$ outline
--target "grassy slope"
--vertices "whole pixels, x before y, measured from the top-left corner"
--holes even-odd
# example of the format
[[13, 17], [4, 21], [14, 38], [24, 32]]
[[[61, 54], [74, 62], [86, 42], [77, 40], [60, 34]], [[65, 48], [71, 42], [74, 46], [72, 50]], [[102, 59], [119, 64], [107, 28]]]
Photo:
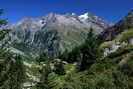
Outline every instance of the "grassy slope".
[[131, 38], [133, 38], [133, 28], [131, 29], [126, 30], [117, 36], [114, 40], [110, 41], [109, 41], [102, 43], [100, 47], [103, 48], [109, 47], [111, 45], [117, 42], [129, 42], [127, 41]]
[[[25, 82], [30, 84], [33, 83], [38, 83], [32, 78], [35, 77], [39, 79], [40, 75], [40, 71], [42, 67], [43, 66], [38, 64], [38, 63], [31, 61], [25, 61], [25, 63], [24, 63], [26, 67], [27, 71], [26, 72], [27, 76], [27, 80]], [[66, 75], [62, 76], [57, 75], [53, 73], [50, 75], [50, 78], [54, 78], [54, 82], [60, 85], [61, 85], [65, 77], [67, 76], [67, 74], [71, 73], [73, 70], [74, 72], [75, 66], [74, 64], [65, 64], [64, 66], [66, 74]], [[33, 88], [31, 89], [35, 89], [37, 88]], [[44, 62], [43, 64], [45, 64]]]

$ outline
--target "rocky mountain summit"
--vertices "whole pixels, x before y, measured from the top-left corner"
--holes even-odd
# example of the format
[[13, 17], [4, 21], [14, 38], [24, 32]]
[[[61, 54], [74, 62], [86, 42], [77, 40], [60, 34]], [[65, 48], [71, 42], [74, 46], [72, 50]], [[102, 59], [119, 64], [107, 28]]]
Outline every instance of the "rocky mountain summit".
[[84, 15], [77, 16], [76, 14], [72, 13], [70, 13], [63, 15], [51, 13], [47, 15], [42, 17], [43, 18], [32, 19], [26, 18], [20, 21], [16, 24], [13, 25], [9, 28], [13, 29], [11, 36], [13, 41], [15, 41], [13, 45], [16, 48], [24, 52], [29, 53], [38, 53], [42, 51], [47, 50], [50, 56], [56, 56], [60, 53], [66, 50], [70, 50], [74, 47], [82, 43], [86, 37], [86, 35], [88, 32], [90, 28], [92, 28], [94, 29], [94, 33], [97, 35], [104, 31], [104, 29], [108, 28], [110, 25], [106, 22], [100, 18], [96, 16], [89, 13], [85, 13]]

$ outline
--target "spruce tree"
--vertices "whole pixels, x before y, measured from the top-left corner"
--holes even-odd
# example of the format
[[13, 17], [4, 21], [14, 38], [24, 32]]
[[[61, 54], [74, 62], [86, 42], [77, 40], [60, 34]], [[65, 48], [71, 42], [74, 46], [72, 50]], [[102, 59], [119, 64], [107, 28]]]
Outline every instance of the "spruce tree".
[[21, 56], [20, 56], [16, 54], [11, 53], [10, 51], [4, 51], [6, 50], [2, 51], [5, 53], [0, 53], [0, 59], [1, 57], [0, 61], [1, 59], [0, 64], [1, 68], [0, 75], [0, 89], [20, 89], [24, 86], [23, 85], [25, 78], [25, 68], [22, 61], [23, 61]]
[[24, 82], [25, 76], [25, 69], [22, 61], [23, 61], [21, 57], [22, 56], [18, 56], [15, 54], [10, 52], [9, 48], [6, 48], [7, 46], [6, 47], [7, 43], [5, 46], [1, 45], [0, 50], [0, 64], [1, 68], [0, 71], [0, 89], [20, 89], [24, 86], [22, 86]]
[[[7, 22], [5, 19], [0, 19], [0, 27], [4, 26], [8, 23]], [[2, 9], [0, 9], [0, 16], [4, 14], [4, 10]]]
[[80, 67], [80, 71], [83, 71], [88, 68], [93, 64], [95, 63], [98, 58], [100, 54], [98, 43], [96, 39], [96, 37], [93, 32], [93, 29], [90, 29], [90, 33], [89, 31], [88, 36], [85, 42], [81, 48], [82, 55], [82, 59]]
[[[1, 27], [0, 36], [0, 89], [6, 89], [4, 86], [7, 81], [7, 76], [8, 72], [7, 74], [9, 67], [8, 68], [9, 64], [8, 66], [9, 63], [11, 58], [9, 58], [10, 55], [8, 51], [8, 43], [7, 39], [4, 38], [7, 36], [8, 36], [8, 30], [6, 29], [2, 29], [4, 25], [5, 26], [6, 25], [6, 21], [1, 19], [0, 20], [0, 29]], [[3, 13], [3, 9], [0, 9], [0, 17]]]
[[46, 65], [44, 66], [42, 70], [43, 70], [40, 78], [40, 82], [37, 83], [36, 88], [39, 89], [51, 89], [51, 87], [49, 81], [49, 75], [51, 72], [50, 61], [47, 61]]
[[21, 56], [20, 55], [16, 55], [9, 60], [11, 60], [9, 66], [10, 66], [8, 71], [7, 74], [8, 72], [7, 77], [7, 81], [5, 86], [8, 87], [5, 89], [19, 89], [23, 88], [23, 84], [25, 79], [26, 74], [25, 76], [25, 68], [22, 61], [23, 61]]
[[[10, 41], [9, 32], [12, 30], [8, 29], [6, 29], [5, 30], [4, 25], [5, 27], [7, 22], [6, 21], [1, 19], [0, 22], [0, 29], [1, 27], [0, 36], [0, 89], [21, 89], [25, 78], [24, 76], [25, 74], [24, 68], [25, 69], [22, 62], [22, 58], [21, 58], [10, 51], [10, 47], [11, 49], [10, 44], [11, 42]], [[0, 15], [4, 14], [3, 13], [3, 11], [1, 8], [0, 10]]]

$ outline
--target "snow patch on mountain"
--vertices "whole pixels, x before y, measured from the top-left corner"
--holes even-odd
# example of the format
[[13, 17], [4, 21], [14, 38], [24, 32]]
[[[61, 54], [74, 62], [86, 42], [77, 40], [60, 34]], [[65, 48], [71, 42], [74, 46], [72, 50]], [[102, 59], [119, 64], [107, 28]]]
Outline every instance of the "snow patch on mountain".
[[87, 20], [89, 17], [88, 18], [89, 13], [85, 13], [85, 14], [79, 16], [79, 19], [83, 21]]

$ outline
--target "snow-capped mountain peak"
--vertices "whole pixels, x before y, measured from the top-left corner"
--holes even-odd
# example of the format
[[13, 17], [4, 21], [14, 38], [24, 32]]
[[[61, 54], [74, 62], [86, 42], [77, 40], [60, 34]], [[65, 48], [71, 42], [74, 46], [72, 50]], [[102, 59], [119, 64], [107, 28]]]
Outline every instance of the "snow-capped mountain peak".
[[79, 16], [79, 17], [81, 20], [85, 20], [89, 18], [89, 16], [88, 18], [89, 13], [85, 13], [85, 14]]
[[74, 13], [72, 13], [72, 15], [77, 15]]

